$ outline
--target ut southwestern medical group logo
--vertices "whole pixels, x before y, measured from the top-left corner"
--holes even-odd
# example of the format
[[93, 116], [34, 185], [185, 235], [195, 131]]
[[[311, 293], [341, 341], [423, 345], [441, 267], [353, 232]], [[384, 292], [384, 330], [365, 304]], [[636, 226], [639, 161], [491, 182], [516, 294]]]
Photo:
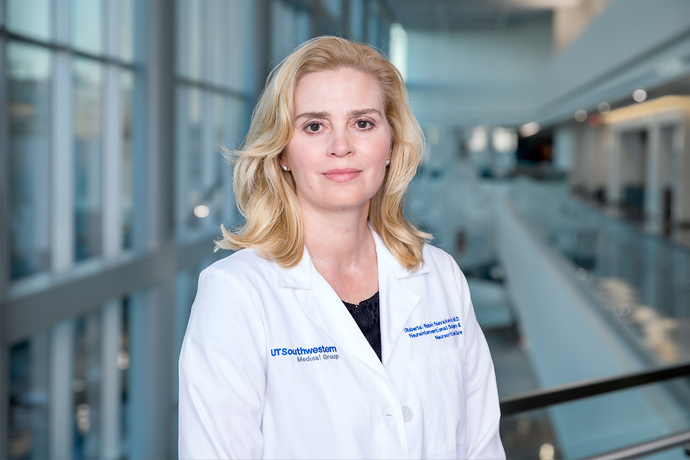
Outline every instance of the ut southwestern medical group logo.
[[337, 353], [337, 348], [334, 346], [318, 346], [320, 347], [302, 348], [304, 347], [290, 348], [285, 347], [281, 348], [275, 348], [271, 349], [271, 356], [275, 357], [282, 356], [295, 356], [298, 362], [309, 362], [325, 360], [338, 360], [339, 356]]

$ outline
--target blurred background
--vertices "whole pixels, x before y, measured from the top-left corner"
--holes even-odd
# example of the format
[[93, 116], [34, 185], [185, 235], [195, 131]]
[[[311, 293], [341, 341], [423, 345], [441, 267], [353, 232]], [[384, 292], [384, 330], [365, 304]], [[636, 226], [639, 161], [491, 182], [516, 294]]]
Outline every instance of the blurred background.
[[220, 149], [241, 146], [255, 102], [269, 71], [301, 41], [327, 33], [370, 43], [387, 54], [404, 75], [413, 109], [425, 132], [427, 148], [421, 169], [409, 191], [406, 212], [456, 259], [468, 277], [477, 315], [492, 349], [504, 415], [501, 430], [508, 458], [582, 458], [600, 455], [637, 446], [649, 458], [687, 458], [682, 446], [690, 437], [690, 63], [690, 1], [673, 0], [0, 0], [0, 459], [144, 459], [177, 458], [177, 359], [200, 270], [226, 254], [211, 251], [221, 223], [231, 227], [241, 222], [230, 186], [232, 172]]

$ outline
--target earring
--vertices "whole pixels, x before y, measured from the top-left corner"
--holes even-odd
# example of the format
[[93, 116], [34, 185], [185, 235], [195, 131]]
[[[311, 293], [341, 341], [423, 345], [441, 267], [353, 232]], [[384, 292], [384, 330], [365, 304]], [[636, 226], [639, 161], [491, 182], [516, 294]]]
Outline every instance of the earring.
[[387, 159], [385, 163], [386, 165], [390, 165], [390, 159]]
[[288, 171], [288, 167], [287, 165], [283, 165], [282, 168], [284, 171]]

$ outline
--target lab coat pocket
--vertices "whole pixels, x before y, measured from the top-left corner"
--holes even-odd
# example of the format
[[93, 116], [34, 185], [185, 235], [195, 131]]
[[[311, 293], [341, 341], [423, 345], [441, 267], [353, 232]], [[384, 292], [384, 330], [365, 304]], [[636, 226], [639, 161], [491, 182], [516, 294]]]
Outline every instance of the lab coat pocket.
[[463, 456], [465, 439], [465, 416], [466, 412], [464, 366], [464, 348], [455, 348], [443, 351], [431, 353], [409, 363], [413, 377], [420, 393], [424, 420], [424, 426], [425, 456], [433, 456], [439, 454], [443, 457], [459, 458]]

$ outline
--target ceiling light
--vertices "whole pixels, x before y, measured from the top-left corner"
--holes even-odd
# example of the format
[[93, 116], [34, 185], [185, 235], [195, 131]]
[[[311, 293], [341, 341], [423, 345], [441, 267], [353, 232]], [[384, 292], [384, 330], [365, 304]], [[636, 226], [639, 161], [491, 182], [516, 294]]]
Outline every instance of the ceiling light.
[[208, 216], [210, 212], [208, 206], [202, 204], [196, 206], [193, 211], [195, 216], [199, 218], [204, 218]]
[[575, 112], [574, 116], [575, 120], [579, 122], [583, 122], [587, 120], [587, 116], [588, 116], [587, 112], [583, 109], [580, 109]]
[[636, 89], [633, 93], [632, 97], [634, 101], [638, 102], [642, 102], [646, 100], [647, 98], [647, 92], [643, 89]]
[[514, 152], [517, 148], [517, 135], [516, 130], [512, 128], [497, 127], [492, 130], [492, 147], [494, 151], [501, 153], [509, 153]]
[[519, 128], [520, 135], [523, 137], [528, 137], [538, 133], [540, 129], [540, 127], [539, 123], [535, 122], [530, 122], [523, 125]]
[[602, 102], [597, 106], [599, 113], [603, 115], [611, 111], [611, 107], [610, 103], [606, 102]]

